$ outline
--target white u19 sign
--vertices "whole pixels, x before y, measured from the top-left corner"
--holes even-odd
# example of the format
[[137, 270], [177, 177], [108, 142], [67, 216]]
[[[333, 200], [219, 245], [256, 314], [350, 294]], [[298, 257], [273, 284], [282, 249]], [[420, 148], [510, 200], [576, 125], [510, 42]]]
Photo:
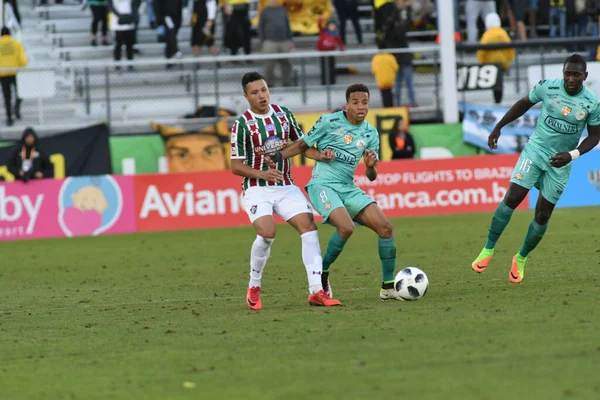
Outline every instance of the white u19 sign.
[[502, 70], [498, 65], [492, 64], [478, 64], [474, 65], [464, 65], [457, 67], [457, 91], [482, 90], [489, 90], [502, 86]]

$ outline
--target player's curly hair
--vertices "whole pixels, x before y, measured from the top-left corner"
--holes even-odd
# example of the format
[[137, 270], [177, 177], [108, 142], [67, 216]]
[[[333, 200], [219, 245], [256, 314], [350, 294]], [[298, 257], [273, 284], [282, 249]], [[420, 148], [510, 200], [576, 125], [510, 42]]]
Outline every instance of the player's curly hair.
[[581, 55], [577, 53], [576, 53], [567, 57], [564, 62], [563, 67], [564, 68], [567, 64], [571, 64], [582, 65], [585, 71], [587, 71], [587, 64], [585, 58]]
[[369, 90], [367, 86], [363, 84], [352, 84], [347, 88], [346, 93], [346, 101], [348, 101], [351, 94], [357, 92], [362, 92], [367, 93], [370, 99], [370, 94]]

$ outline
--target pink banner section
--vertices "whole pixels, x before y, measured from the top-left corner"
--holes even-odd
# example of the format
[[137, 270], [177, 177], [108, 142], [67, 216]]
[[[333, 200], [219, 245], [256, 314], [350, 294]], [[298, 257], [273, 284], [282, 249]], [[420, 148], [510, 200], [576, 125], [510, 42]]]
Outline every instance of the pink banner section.
[[31, 181], [27, 183], [18, 182], [0, 183], [0, 240], [10, 240], [53, 237], [91, 236], [114, 233], [130, 233], [136, 231], [136, 218], [134, 208], [134, 177], [109, 176], [105, 175], [90, 177], [74, 177], [61, 180], [51, 180]]

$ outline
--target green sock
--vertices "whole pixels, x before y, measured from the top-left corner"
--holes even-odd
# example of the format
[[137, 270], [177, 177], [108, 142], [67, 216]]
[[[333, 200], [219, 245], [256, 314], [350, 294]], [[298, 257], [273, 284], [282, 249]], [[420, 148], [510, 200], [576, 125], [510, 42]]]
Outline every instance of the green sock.
[[396, 264], [396, 246], [393, 238], [388, 239], [378, 238], [378, 246], [379, 256], [381, 260], [382, 269], [383, 277], [383, 283], [393, 283], [395, 276], [394, 276]]
[[485, 246], [486, 249], [494, 249], [496, 243], [511, 219], [514, 210], [508, 206], [502, 201], [497, 208], [494, 213], [491, 224], [489, 229], [488, 236]]
[[519, 253], [522, 257], [527, 257], [530, 252], [535, 249], [541, 240], [545, 233], [548, 226], [548, 224], [542, 225], [538, 224], [534, 219], [530, 225], [522, 247]]
[[331, 237], [328, 243], [325, 253], [323, 257], [323, 272], [328, 274], [331, 265], [338, 257], [342, 251], [346, 243], [346, 241], [336, 231]]

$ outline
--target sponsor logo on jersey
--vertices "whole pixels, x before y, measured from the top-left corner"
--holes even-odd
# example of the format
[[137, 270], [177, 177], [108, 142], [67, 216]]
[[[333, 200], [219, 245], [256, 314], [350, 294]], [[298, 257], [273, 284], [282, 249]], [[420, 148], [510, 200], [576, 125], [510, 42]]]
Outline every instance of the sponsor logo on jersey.
[[266, 130], [269, 131], [275, 131], [276, 129], [274, 124], [267, 124], [265, 127]]
[[582, 110], [580, 110], [576, 112], [575, 116], [576, 120], [580, 121], [584, 119], [586, 116], [586, 112]]
[[250, 209], [250, 213], [255, 214], [256, 214], [257, 210], [257, 205], [252, 205]]
[[256, 120], [248, 120], [247, 123], [248, 126], [251, 126], [256, 125], [257, 121], [256, 123]]
[[559, 133], [566, 134], [574, 134], [578, 132], [578, 127], [574, 124], [564, 120], [556, 119], [550, 116], [548, 116], [544, 119], [544, 123], [550, 128], [555, 131]]
[[356, 144], [357, 149], [360, 150], [364, 149], [366, 145], [365, 141], [363, 140], [358, 140]]
[[334, 118], [330, 119], [330, 122], [333, 122], [340, 121], [340, 118]]
[[571, 113], [572, 109], [568, 106], [563, 106], [561, 112], [564, 116], [568, 116]]
[[278, 118], [284, 117], [285, 115], [285, 113], [283, 112], [277, 112], [276, 115]]
[[553, 90], [558, 90], [561, 88], [557, 86], [549, 86], [548, 89]]
[[347, 134], [344, 137], [344, 142], [348, 145], [352, 143], [353, 139], [353, 137], [351, 135]]
[[286, 142], [282, 140], [277, 136], [271, 136], [262, 145], [253, 147], [256, 154], [263, 155], [270, 155], [277, 151], [280, 151], [287, 147]]

